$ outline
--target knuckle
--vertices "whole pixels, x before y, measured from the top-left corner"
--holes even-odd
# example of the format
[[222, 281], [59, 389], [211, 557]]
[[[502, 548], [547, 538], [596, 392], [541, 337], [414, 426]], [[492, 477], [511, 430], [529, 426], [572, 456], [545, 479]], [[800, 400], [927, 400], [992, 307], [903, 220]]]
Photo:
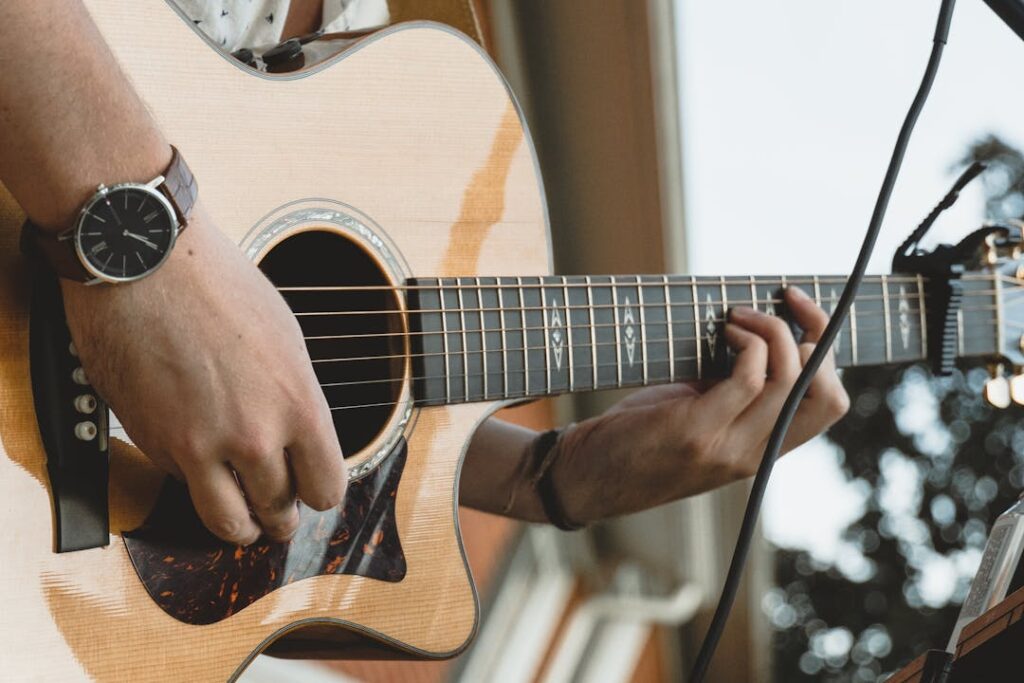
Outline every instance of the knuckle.
[[756, 459], [746, 454], [745, 456], [737, 458], [733, 464], [732, 471], [734, 478], [739, 479], [744, 479], [749, 478], [755, 475], [757, 471], [759, 463]]
[[344, 498], [347, 487], [347, 477], [340, 485], [331, 490], [326, 490], [317, 492], [308, 496], [309, 499], [302, 501], [315, 510], [322, 511], [331, 509], [341, 504]]
[[229, 441], [226, 449], [231, 453], [232, 459], [252, 465], [258, 465], [265, 462], [275, 455], [283, 451], [279, 439], [272, 437], [266, 430], [252, 429], [239, 430]]
[[275, 520], [263, 524], [264, 531], [271, 537], [277, 539], [284, 539], [291, 538], [297, 530], [299, 526], [299, 517], [296, 515], [279, 520]]
[[827, 402], [827, 406], [830, 417], [834, 420], [839, 420], [850, 410], [851, 402], [848, 394], [843, 387], [839, 387], [838, 389], [830, 393]]
[[765, 383], [765, 377], [762, 372], [746, 371], [735, 376], [736, 381], [740, 384], [743, 390], [749, 393], [758, 394], [763, 390]]
[[781, 341], [785, 339], [785, 336], [791, 336], [789, 325], [781, 318], [777, 317], [773, 317], [768, 320], [769, 333], [773, 340], [774, 341]]
[[254, 540], [251, 533], [247, 532], [246, 525], [242, 520], [236, 517], [222, 514], [213, 516], [207, 523], [209, 530], [218, 537], [230, 542], [241, 544], [247, 544]]
[[688, 434], [684, 441], [684, 448], [697, 460], [703, 462], [710, 460], [715, 452], [715, 447], [716, 439], [714, 435], [703, 431]]
[[281, 515], [287, 512], [290, 507], [294, 505], [295, 498], [286, 494], [282, 494], [265, 500], [253, 501], [250, 504], [254, 513], [262, 519]]

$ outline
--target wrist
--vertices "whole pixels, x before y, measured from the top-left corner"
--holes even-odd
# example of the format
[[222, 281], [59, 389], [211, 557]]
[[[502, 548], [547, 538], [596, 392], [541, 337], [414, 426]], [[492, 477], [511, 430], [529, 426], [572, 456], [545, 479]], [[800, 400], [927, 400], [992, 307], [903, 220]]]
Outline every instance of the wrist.
[[547, 520], [551, 524], [564, 531], [575, 531], [584, 527], [585, 523], [573, 517], [568, 509], [564, 483], [556, 477], [556, 468], [561, 471], [565, 465], [564, 437], [573, 424], [561, 429], [552, 430], [539, 434], [534, 443], [531, 456], [530, 479], [537, 498]]
[[65, 159], [47, 169], [43, 175], [44, 182], [21, 187], [16, 178], [8, 183], [8, 188], [30, 220], [43, 231], [56, 234], [72, 227], [85, 203], [95, 194], [99, 185], [112, 185], [125, 182], [146, 183], [162, 173], [167, 167], [171, 158], [171, 148], [161, 137], [157, 136], [131, 154], [116, 160], [102, 149], [87, 154], [80, 150], [70, 156], [72, 162]]

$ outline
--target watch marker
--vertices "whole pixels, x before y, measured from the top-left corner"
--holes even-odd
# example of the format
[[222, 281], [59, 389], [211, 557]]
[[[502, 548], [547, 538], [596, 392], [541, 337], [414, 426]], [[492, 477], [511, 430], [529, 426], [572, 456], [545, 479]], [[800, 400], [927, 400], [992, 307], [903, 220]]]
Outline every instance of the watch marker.
[[155, 210], [150, 213], [146, 215], [143, 219], [145, 223], [149, 223], [158, 216], [158, 211]]
[[107, 223], [105, 219], [99, 216], [87, 211], [86, 213], [91, 217], [103, 223]]
[[101, 241], [96, 244], [90, 249], [90, 253], [94, 254], [94, 255], [107, 248], [107, 245], [105, 241]]
[[135, 254], [143, 268], [147, 268], [147, 266], [145, 262], [138, 251], [136, 251]]
[[110, 253], [106, 259], [103, 263], [101, 267], [101, 270], [105, 272], [107, 268], [108, 265], [112, 259], [114, 255], [113, 253]]

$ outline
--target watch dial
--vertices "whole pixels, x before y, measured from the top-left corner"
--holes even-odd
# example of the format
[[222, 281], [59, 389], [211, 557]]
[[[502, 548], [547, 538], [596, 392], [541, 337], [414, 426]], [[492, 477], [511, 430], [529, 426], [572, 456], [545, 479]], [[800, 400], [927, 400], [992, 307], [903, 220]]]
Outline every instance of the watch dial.
[[93, 202], [87, 209], [78, 233], [78, 240], [81, 253], [95, 271], [105, 276], [118, 279], [130, 279], [143, 276], [160, 265], [171, 248], [175, 227], [173, 216], [159, 199], [145, 190], [134, 188], [113, 188]]

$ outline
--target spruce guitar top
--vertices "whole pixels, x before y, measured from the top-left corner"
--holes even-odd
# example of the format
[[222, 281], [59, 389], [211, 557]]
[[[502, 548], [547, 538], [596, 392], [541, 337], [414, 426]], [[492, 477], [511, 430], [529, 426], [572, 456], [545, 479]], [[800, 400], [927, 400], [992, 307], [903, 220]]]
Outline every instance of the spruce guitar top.
[[[22, 215], [5, 193], [0, 196], [0, 495], [10, 553], [0, 565], [5, 588], [0, 630], [4, 674], [16, 680], [231, 680], [260, 652], [313, 657], [449, 657], [471, 640], [479, 617], [476, 595], [462, 552], [455, 512], [460, 459], [476, 426], [501, 405], [559, 393], [709, 378], [728, 373], [729, 355], [719, 332], [729, 306], [743, 305], [782, 315], [780, 290], [799, 285], [828, 311], [845, 283], [840, 277], [553, 276], [544, 194], [532, 143], [502, 76], [470, 40], [437, 24], [408, 24], [375, 34], [335, 60], [297, 74], [258, 75], [218, 52], [172, 9], [161, 3], [85, 2], [138, 90], [199, 177], [206, 209], [276, 284], [297, 315], [349, 460], [352, 482], [341, 510], [303, 512], [302, 527], [293, 542], [228, 546], [204, 531], [182, 490], [115, 431], [70, 348], [53, 282], [32, 275], [15, 242]], [[927, 361], [940, 372], [962, 357], [1021, 367], [1020, 228], [1000, 224], [973, 233], [955, 250], [957, 260], [866, 280], [834, 350], [841, 367]], [[1024, 387], [997, 375], [987, 388], [993, 404], [1024, 399]]]

